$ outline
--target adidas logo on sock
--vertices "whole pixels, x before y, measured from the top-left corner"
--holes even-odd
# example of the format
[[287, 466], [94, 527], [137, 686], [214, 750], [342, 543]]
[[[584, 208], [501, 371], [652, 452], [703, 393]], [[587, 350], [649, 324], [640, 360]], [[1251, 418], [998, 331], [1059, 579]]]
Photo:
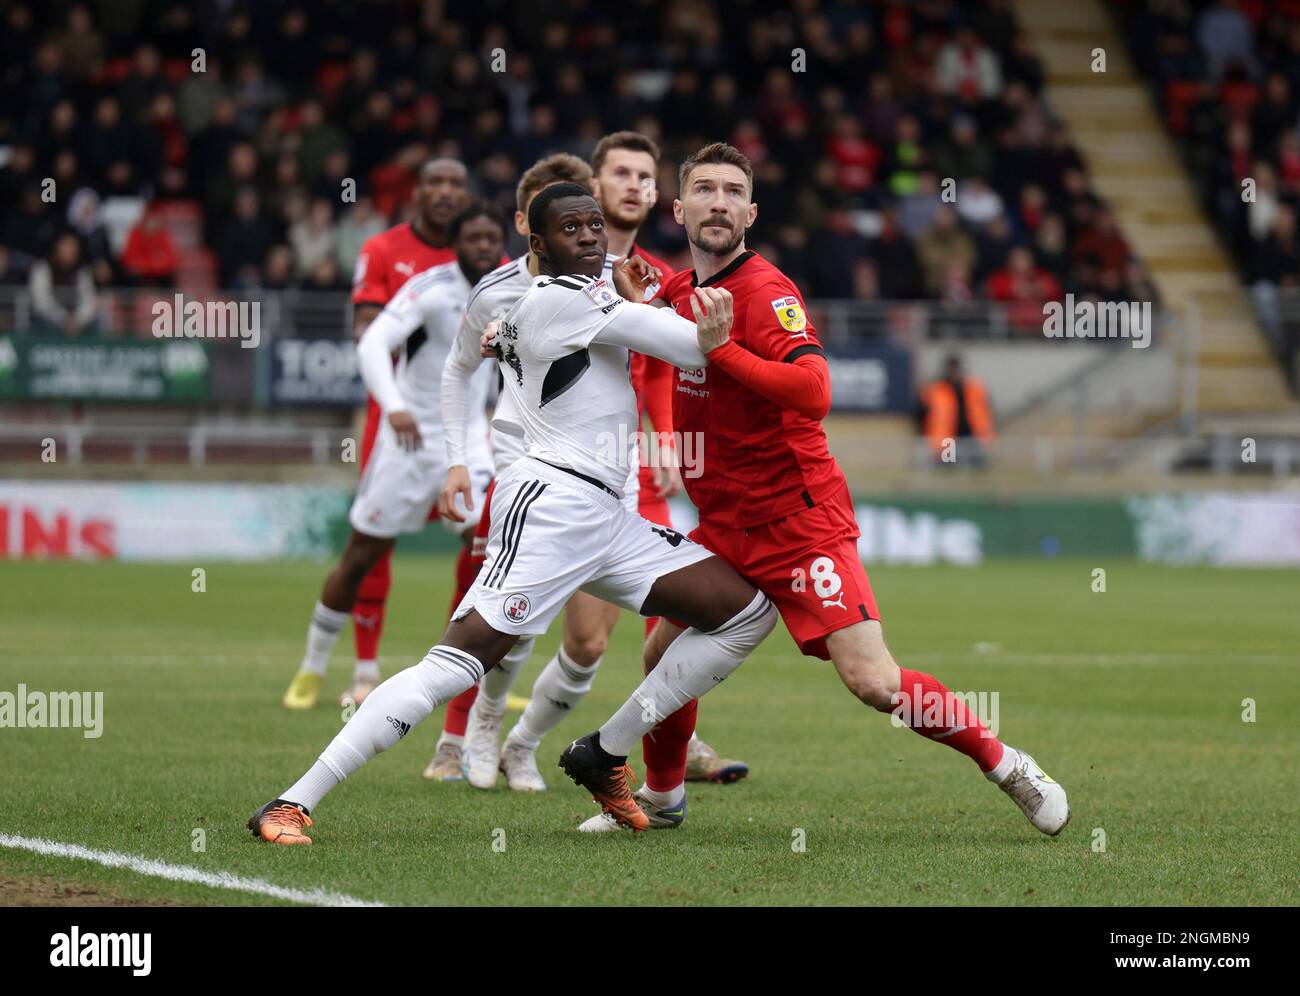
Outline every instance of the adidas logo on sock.
[[398, 720], [391, 716], [386, 716], [388, 722], [399, 732], [399, 739], [405, 736], [411, 728], [411, 724]]

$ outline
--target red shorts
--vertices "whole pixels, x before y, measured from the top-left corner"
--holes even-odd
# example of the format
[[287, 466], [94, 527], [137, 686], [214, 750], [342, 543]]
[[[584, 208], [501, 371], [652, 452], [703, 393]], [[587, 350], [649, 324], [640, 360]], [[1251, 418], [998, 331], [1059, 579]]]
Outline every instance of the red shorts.
[[717, 527], [703, 521], [688, 537], [729, 562], [746, 580], [765, 593], [775, 605], [802, 654], [829, 660], [825, 638], [832, 632], [866, 620], [881, 618], [857, 547], [858, 529], [847, 485], [842, 492], [792, 516], [746, 529]]
[[360, 469], [364, 470], [370, 457], [379, 429], [382, 416], [382, 410], [373, 397], [367, 395], [367, 410], [360, 452]]
[[491, 518], [490, 514], [492, 497], [494, 493], [496, 481], [494, 477], [488, 484], [483, 500], [483, 508], [473, 536], [471, 551], [471, 557], [478, 559], [485, 558], [488, 539], [490, 532]]

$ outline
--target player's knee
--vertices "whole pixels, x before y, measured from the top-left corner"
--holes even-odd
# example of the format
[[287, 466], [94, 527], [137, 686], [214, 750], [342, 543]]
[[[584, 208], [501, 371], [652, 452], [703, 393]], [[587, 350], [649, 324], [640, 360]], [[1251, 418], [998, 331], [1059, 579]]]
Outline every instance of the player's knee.
[[359, 585], [365, 577], [382, 558], [388, 544], [381, 542], [360, 542], [352, 541], [346, 548], [341, 559], [340, 567], [347, 582], [351, 585]]
[[657, 666], [663, 655], [665, 648], [659, 645], [660, 640], [653, 638], [646, 641], [643, 647], [642, 656], [644, 673], [649, 674]]
[[886, 656], [861, 655], [843, 663], [836, 661], [837, 670], [849, 691], [865, 704], [879, 711], [886, 712], [891, 711], [895, 704], [894, 697], [899, 687], [898, 667]]
[[778, 614], [772, 602], [761, 592], [754, 591], [752, 597], [737, 611], [732, 614], [722, 626], [713, 631], [711, 635], [725, 638], [734, 644], [737, 649], [746, 654], [762, 642], [775, 626]]
[[608, 647], [608, 635], [601, 632], [587, 632], [575, 634], [566, 634], [563, 644], [566, 656], [577, 666], [583, 668], [595, 667]]

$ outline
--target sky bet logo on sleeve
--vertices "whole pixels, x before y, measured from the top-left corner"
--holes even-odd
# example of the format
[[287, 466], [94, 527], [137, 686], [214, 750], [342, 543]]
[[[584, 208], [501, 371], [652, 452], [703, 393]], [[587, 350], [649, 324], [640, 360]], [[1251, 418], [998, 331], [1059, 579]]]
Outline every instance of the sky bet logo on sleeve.
[[771, 303], [780, 323], [785, 330], [793, 335], [802, 333], [806, 336], [807, 321], [806, 316], [798, 299], [792, 295], [774, 299]]

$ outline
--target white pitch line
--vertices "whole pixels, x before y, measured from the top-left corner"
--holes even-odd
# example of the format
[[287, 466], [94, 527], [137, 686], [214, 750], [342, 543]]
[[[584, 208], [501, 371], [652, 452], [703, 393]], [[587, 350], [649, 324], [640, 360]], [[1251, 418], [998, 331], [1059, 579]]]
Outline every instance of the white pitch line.
[[261, 879], [244, 877], [228, 872], [210, 872], [195, 868], [112, 851], [97, 850], [78, 845], [0, 833], [0, 847], [30, 851], [40, 854], [88, 860], [110, 868], [123, 868], [147, 876], [266, 896], [298, 903], [320, 906], [375, 907], [387, 904], [362, 900], [348, 895], [322, 889], [304, 890], [278, 886]]

